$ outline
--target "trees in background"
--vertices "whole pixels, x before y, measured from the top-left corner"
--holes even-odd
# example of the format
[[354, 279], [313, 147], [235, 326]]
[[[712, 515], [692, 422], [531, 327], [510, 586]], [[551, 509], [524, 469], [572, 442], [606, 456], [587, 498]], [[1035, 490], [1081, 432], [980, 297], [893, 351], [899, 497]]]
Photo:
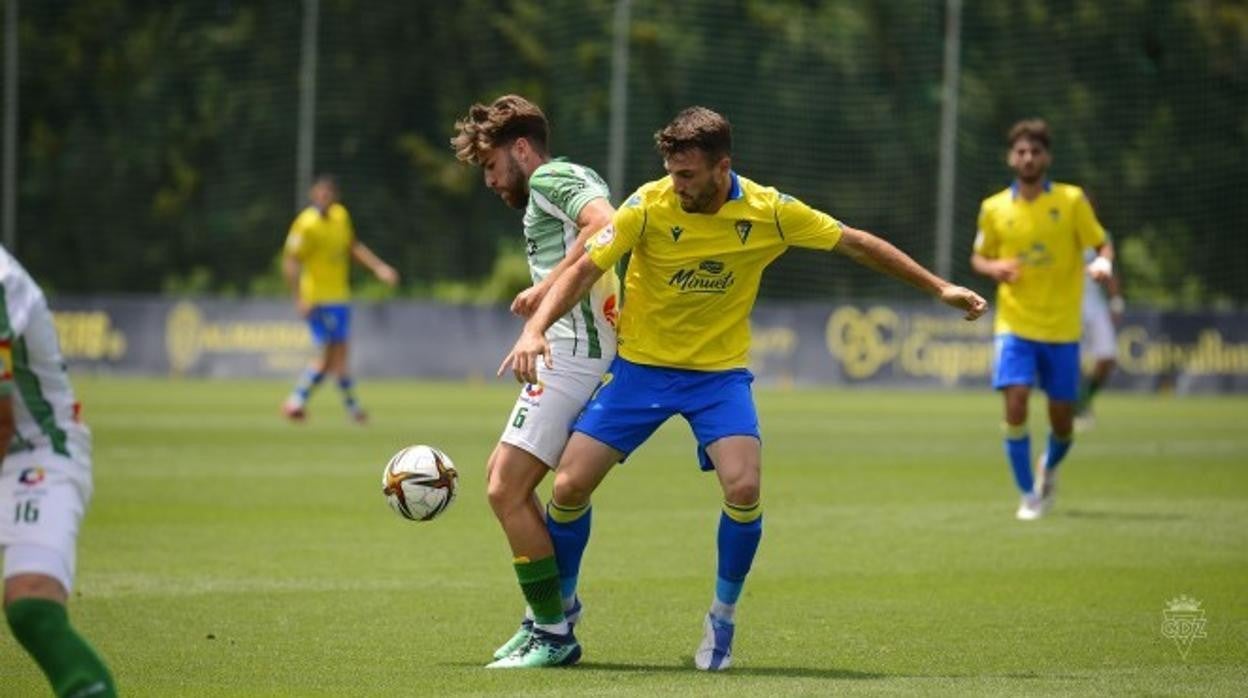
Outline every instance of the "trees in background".
[[[48, 287], [66, 292], [185, 290], [236, 293], [269, 292], [278, 287], [272, 264], [292, 215], [301, 15], [299, 2], [80, 0], [23, 4], [19, 182], [19, 253]], [[1002, 133], [1017, 117], [1043, 115], [1055, 126], [1055, 177], [1085, 186], [1117, 239], [1131, 295], [1157, 303], [1244, 304], [1248, 299], [1248, 247], [1237, 239], [1238, 225], [1248, 218], [1248, 167], [1248, 11], [1242, 2], [984, 0], [965, 4], [958, 148], [955, 274], [977, 284], [966, 265], [978, 201], [1008, 181]], [[517, 276], [505, 257], [519, 255], [517, 220], [446, 147], [452, 124], [469, 103], [514, 90], [543, 103], [554, 124], [554, 150], [606, 171], [612, 3], [606, 1], [466, 0], [457, 4], [321, 0], [316, 167], [337, 173], [361, 235], [384, 256], [400, 263], [411, 293], [468, 296], [484, 277]], [[737, 133], [736, 162], [745, 175], [781, 188], [856, 225], [883, 232], [921, 260], [931, 261], [944, 18], [939, 3], [743, 0], [731, 3], [634, 1], [630, 37], [628, 188], [661, 174], [650, 135], [681, 107], [697, 102], [726, 112]], [[765, 296], [884, 295], [892, 288], [818, 255], [792, 254], [769, 277]]]

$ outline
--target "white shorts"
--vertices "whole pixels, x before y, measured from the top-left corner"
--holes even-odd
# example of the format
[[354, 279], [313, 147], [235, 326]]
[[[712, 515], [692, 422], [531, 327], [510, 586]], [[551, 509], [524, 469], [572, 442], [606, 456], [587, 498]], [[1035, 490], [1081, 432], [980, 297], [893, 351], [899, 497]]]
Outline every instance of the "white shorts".
[[499, 441], [518, 447], [533, 455], [552, 469], [556, 467], [570, 434], [572, 425], [591, 396], [611, 363], [613, 356], [596, 359], [555, 355], [553, 359], [554, 369], [547, 369], [542, 361], [538, 360], [538, 385], [527, 384], [522, 388]]
[[1090, 357], [1095, 360], [1110, 359], [1115, 359], [1117, 354], [1116, 339], [1116, 334], [1111, 315], [1107, 306], [1103, 303], [1085, 303], [1082, 310], [1082, 329], [1081, 352], [1085, 357]]
[[60, 581], [67, 591], [72, 591], [76, 560], [76, 544], [79, 528], [92, 492], [90, 465], [43, 450], [36, 450], [6, 456], [0, 469], [0, 547], [4, 555], [3, 577], [7, 578], [19, 574], [35, 573], [50, 576]]

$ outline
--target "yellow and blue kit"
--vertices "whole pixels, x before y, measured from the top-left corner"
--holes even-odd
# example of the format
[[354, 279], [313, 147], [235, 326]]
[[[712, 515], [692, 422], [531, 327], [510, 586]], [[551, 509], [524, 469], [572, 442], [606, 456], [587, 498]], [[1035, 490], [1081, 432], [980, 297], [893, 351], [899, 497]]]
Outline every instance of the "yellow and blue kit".
[[747, 368], [750, 341], [749, 316], [757, 296], [763, 269], [791, 246], [830, 250], [839, 242], [843, 227], [837, 220], [771, 188], [759, 185], [733, 172], [728, 200], [713, 214], [684, 212], [669, 176], [642, 186], [617, 212], [611, 225], [591, 239], [586, 251], [597, 267], [609, 271], [626, 253], [632, 252], [625, 276], [625, 301], [619, 318], [617, 360], [574, 427], [626, 454], [642, 443], [669, 416], [679, 413], [691, 422], [699, 443], [698, 456], [703, 469], [711, 467], [704, 448], [715, 440], [732, 435], [759, 436], [757, 416], [750, 391], [752, 376]]

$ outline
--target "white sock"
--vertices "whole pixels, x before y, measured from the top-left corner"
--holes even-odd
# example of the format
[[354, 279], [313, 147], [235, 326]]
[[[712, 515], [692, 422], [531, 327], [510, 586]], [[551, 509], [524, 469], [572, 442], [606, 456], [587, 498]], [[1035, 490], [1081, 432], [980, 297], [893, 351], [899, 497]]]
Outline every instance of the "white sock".
[[569, 635], [570, 629], [566, 619], [555, 624], [546, 624], [534, 623], [534, 627], [542, 630], [546, 632], [558, 635]]

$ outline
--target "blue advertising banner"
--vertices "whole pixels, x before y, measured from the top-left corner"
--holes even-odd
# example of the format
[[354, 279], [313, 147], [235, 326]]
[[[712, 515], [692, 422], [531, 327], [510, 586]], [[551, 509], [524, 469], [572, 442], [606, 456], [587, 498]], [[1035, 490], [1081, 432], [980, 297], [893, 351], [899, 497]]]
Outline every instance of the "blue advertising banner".
[[[930, 303], [901, 304], [760, 303], [753, 314], [751, 367], [761, 384], [923, 387], [987, 387], [994, 357], [990, 317], [971, 324], [949, 309]], [[287, 302], [113, 297], [61, 298], [52, 303], [65, 355], [74, 370], [124, 374], [217, 377], [290, 377], [315, 353], [306, 325]], [[368, 378], [401, 377], [475, 379], [491, 376], [514, 341], [522, 322], [500, 307], [459, 306], [427, 302], [355, 303], [352, 318], [351, 364], [357, 376]], [[1110, 386], [1129, 390], [1191, 392], [1248, 392], [1248, 313], [1199, 313], [1134, 310], [1126, 314], [1117, 335], [1119, 367]]]

